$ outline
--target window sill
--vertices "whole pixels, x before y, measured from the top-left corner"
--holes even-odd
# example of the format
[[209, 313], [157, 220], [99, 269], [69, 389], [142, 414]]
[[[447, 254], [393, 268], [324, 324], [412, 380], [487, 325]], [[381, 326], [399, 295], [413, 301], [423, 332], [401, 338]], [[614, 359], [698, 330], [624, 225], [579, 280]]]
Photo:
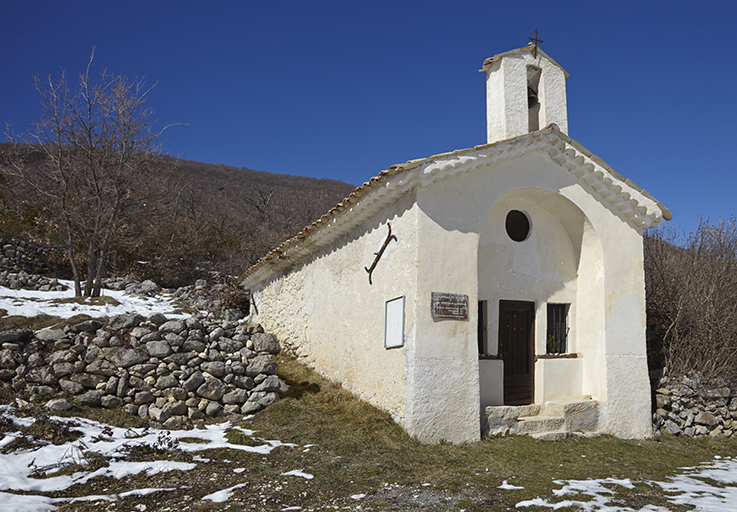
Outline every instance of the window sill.
[[482, 360], [501, 360], [502, 356], [501, 355], [487, 354], [479, 354], [479, 359]]
[[537, 355], [535, 358], [536, 360], [541, 359], [575, 359], [581, 357], [581, 355], [577, 353], [566, 353], [562, 354], [547, 354]]

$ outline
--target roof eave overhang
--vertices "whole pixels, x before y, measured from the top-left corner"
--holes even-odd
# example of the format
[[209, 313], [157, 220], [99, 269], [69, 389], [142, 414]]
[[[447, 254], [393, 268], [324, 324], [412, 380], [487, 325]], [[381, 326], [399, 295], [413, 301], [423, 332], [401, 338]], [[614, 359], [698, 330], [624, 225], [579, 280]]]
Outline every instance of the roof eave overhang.
[[497, 142], [410, 161], [404, 164], [392, 166], [358, 188], [349, 196], [314, 223], [264, 256], [244, 274], [241, 284], [248, 289], [252, 289], [276, 274], [310, 256], [363, 223], [410, 191], [487, 164], [509, 159], [531, 151], [543, 151], [585, 185], [591, 193], [636, 229], [649, 229], [657, 226], [663, 219], [670, 220], [672, 216], [669, 210], [648, 193], [618, 173], [598, 157], [562, 132], [553, 124], [542, 130]]

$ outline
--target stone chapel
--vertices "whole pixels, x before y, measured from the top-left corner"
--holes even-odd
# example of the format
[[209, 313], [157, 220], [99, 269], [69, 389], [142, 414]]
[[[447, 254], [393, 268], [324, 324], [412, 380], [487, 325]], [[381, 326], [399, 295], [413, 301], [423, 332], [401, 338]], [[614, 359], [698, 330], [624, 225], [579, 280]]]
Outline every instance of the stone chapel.
[[313, 224], [260, 259], [242, 278], [242, 285], [253, 293], [252, 316], [307, 364], [361, 398], [389, 412], [408, 433], [423, 442], [473, 442], [486, 433], [523, 433], [554, 440], [573, 432], [603, 432], [630, 439], [651, 436], [650, 391], [646, 358], [643, 232], [672, 217], [668, 209], [567, 135], [566, 70], [533, 44], [488, 58], [481, 69], [486, 75], [487, 144], [409, 161], [380, 172]]

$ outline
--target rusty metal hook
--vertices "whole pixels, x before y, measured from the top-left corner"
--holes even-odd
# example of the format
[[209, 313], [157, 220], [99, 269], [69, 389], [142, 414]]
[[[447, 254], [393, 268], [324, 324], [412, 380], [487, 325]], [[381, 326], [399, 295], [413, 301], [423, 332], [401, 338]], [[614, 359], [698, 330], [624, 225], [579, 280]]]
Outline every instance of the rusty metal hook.
[[375, 253], [376, 257], [372, 264], [370, 268], [365, 268], [369, 275], [369, 284], [372, 285], [372, 273], [384, 252], [386, 248], [392, 240], [398, 241], [396, 236], [392, 234], [391, 227], [391, 223], [387, 222], [388, 230], [388, 234], [386, 239], [384, 243], [379, 252]]

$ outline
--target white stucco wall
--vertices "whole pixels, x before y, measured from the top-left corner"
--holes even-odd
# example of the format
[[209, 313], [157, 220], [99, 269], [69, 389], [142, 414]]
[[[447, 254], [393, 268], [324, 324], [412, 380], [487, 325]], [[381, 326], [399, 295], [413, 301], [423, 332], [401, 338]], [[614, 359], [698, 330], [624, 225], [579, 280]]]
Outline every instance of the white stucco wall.
[[[537, 354], [545, 354], [546, 303], [569, 303], [569, 352], [579, 353], [579, 359], [537, 361], [535, 401], [577, 399], [587, 395], [601, 402], [601, 430], [625, 437], [649, 436], [649, 393], [645, 354], [644, 283], [642, 271], [642, 240], [640, 231], [617, 215], [570, 171], [552, 159], [547, 151], [530, 150], [499, 161], [480, 160], [480, 165], [443, 178], [417, 182], [409, 192], [374, 213], [368, 220], [295, 267], [254, 288], [259, 321], [303, 360], [360, 397], [390, 412], [409, 433], [424, 442], [467, 442], [479, 439], [479, 406], [501, 400], [502, 361], [479, 360], [477, 346], [478, 299], [489, 301], [489, 353], [496, 353], [499, 300], [524, 300], [536, 303], [535, 346]], [[384, 350], [384, 302], [405, 295], [405, 344], [403, 348]], [[461, 293], [469, 297], [469, 320], [432, 319], [430, 314], [431, 292]], [[509, 209], [523, 209], [532, 219], [532, 235], [522, 243], [509, 240], [503, 225]], [[387, 236], [387, 220], [398, 240], [391, 242], [373, 274], [374, 285], [369, 285], [367, 271]], [[456, 157], [448, 155], [413, 171], [419, 177], [432, 175], [434, 166], [447, 170]], [[412, 176], [397, 175], [396, 181], [376, 186], [389, 190]]]
[[[444, 346], [443, 340], [452, 337], [464, 371], [456, 376], [459, 386], [471, 387], [474, 364], [464, 351], [476, 345], [476, 300], [488, 300], [488, 353], [496, 353], [499, 300], [524, 300], [536, 303], [535, 342], [536, 354], [545, 354], [546, 314], [547, 303], [570, 303], [568, 352], [580, 354], [580, 359], [540, 360], [536, 363], [536, 403], [552, 400], [580, 399], [589, 396], [602, 402], [602, 429], [625, 438], [649, 436], [649, 405], [644, 333], [644, 285], [642, 267], [641, 232], [616, 215], [571, 174], [541, 153], [533, 153], [495, 164], [492, 168], [479, 168], [418, 191], [420, 239], [420, 297], [434, 290], [468, 294], [474, 317], [467, 324], [455, 323], [448, 327], [418, 322], [418, 338], [428, 334], [429, 346]], [[510, 209], [524, 210], [532, 220], [532, 235], [523, 242], [514, 242], [506, 235], [504, 220]], [[482, 363], [480, 386], [499, 385], [502, 365]], [[501, 394], [496, 390], [481, 389], [479, 395], [484, 401]]]
[[[359, 397], [389, 412], [401, 424], [405, 425], [407, 351], [413, 346], [415, 335], [416, 257], [417, 212], [410, 194], [397, 203], [387, 208], [382, 215], [328, 247], [302, 265], [271, 280], [254, 292], [259, 314], [254, 318], [305, 362]], [[405, 347], [384, 349], [385, 301], [405, 295]], [[371, 286], [365, 267], [370, 267], [388, 234], [387, 221], [392, 223], [392, 232], [398, 240], [390, 242], [373, 272]]]

